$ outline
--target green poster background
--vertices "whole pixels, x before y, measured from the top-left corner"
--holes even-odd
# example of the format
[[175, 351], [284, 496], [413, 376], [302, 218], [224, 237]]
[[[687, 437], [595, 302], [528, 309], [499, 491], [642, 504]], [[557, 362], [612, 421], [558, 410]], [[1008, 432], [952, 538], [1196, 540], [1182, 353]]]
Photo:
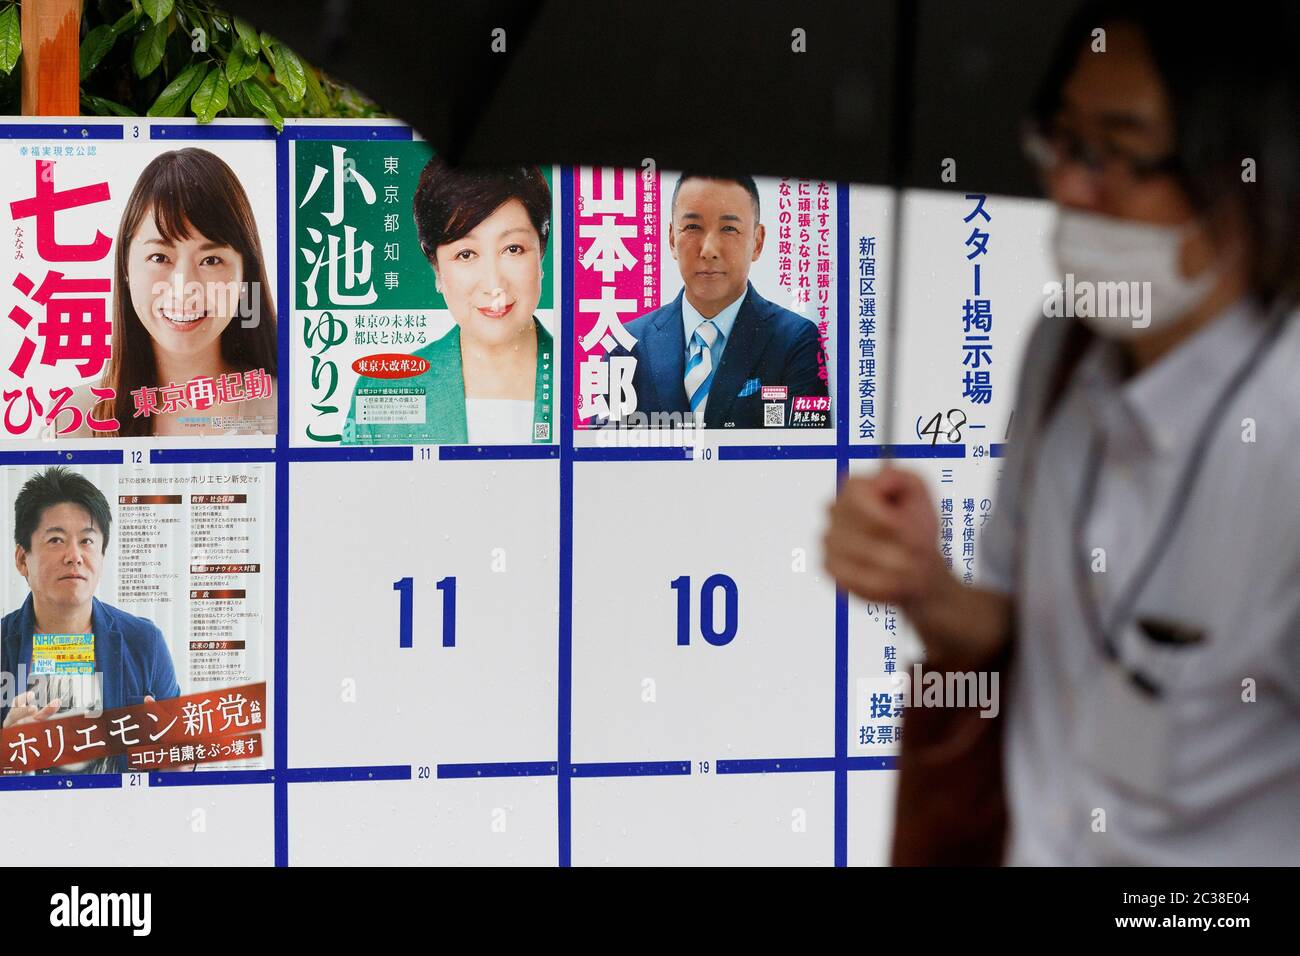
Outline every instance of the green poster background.
[[[318, 250], [326, 244], [312, 240], [307, 227], [339, 236], [341, 250], [344, 226], [356, 228], [356, 246], [368, 240], [373, 246], [370, 277], [378, 297], [366, 306], [341, 306], [369, 311], [445, 309], [445, 299], [436, 291], [433, 271], [421, 249], [411, 206], [421, 171], [434, 152], [429, 143], [409, 141], [302, 141], [295, 143], [294, 250], [294, 308], [307, 310], [307, 291], [303, 283], [313, 266], [303, 255], [302, 249]], [[358, 182], [344, 178], [344, 218], [338, 226], [331, 226], [324, 217], [334, 205], [334, 162], [332, 146], [345, 146], [345, 168], [353, 168], [375, 188], [376, 202], [367, 205]], [[558, 219], [552, 168], [546, 165], [540, 168], [552, 192], [552, 230], [543, 259], [544, 275], [538, 309], [553, 309], [552, 264]], [[340, 307], [329, 301], [328, 276], [323, 266], [317, 280], [318, 308]], [[298, 208], [312, 181], [315, 166], [326, 169], [326, 176], [308, 203]], [[398, 243], [398, 261], [385, 261], [385, 247], [389, 243]], [[387, 288], [383, 279], [386, 272], [398, 273], [398, 288]], [[385, 231], [385, 216], [396, 213], [396, 230]], [[395, 201], [387, 200], [385, 187], [396, 187]], [[391, 157], [397, 160], [394, 171], [386, 169], [386, 160]]]

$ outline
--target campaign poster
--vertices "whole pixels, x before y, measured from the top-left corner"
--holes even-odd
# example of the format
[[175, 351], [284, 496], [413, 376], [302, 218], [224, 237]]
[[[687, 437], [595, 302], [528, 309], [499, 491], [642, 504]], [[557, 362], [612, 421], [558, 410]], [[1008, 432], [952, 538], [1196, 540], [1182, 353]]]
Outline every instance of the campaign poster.
[[3, 723], [0, 773], [118, 773], [149, 770], [259, 769], [270, 765], [266, 676], [273, 624], [273, 472], [270, 464], [7, 466], [0, 468], [0, 501], [12, 541], [0, 578], [6, 612], [0, 625], [0, 719]]
[[834, 424], [832, 402], [837, 286], [837, 199], [835, 182], [798, 178], [711, 177], [665, 171], [580, 167], [575, 169], [574, 248], [575, 427], [580, 431], [644, 427], [743, 433], [758, 440], [810, 431], [830, 441]]
[[79, 137], [47, 138], [50, 126], [33, 126], [32, 135], [0, 139], [0, 229], [5, 239], [0, 245], [0, 438], [12, 440], [234, 436], [275, 436], [277, 399], [275, 143], [202, 138], [177, 142], [150, 138], [151, 121], [134, 119], [123, 125], [86, 123]]
[[302, 140], [292, 143], [291, 196], [295, 374], [294, 443], [310, 447], [404, 444], [548, 444], [554, 441], [557, 312], [554, 260], [558, 219], [555, 170], [540, 166], [452, 167], [422, 141], [352, 141]]

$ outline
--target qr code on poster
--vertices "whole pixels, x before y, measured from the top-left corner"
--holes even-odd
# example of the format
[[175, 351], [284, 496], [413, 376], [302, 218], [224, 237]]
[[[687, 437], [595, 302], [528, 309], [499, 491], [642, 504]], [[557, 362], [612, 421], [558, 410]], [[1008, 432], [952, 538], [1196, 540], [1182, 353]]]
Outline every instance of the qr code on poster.
[[550, 441], [550, 422], [534, 422], [534, 441]]
[[766, 403], [764, 406], [764, 427], [784, 427], [784, 403]]

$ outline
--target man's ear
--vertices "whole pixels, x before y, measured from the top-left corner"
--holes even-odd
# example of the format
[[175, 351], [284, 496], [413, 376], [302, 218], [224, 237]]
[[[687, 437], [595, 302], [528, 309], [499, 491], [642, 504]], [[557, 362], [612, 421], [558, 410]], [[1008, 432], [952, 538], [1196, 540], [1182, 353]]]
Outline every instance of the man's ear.
[[675, 245], [675, 230], [674, 225], [670, 219], [669, 227], [668, 240], [670, 251], [675, 261], [678, 258]]
[[756, 225], [755, 234], [755, 246], [751, 261], [757, 261], [761, 255], [765, 239], [765, 227], [760, 223]]
[[24, 578], [28, 578], [27, 559], [27, 553], [22, 547], [16, 545], [15, 554], [15, 565], [17, 570]]

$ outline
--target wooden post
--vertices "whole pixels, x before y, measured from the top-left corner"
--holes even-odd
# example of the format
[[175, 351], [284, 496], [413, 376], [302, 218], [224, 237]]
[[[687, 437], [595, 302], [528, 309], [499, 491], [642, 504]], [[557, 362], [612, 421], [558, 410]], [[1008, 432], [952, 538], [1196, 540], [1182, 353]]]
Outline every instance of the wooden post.
[[80, 114], [79, 91], [79, 43], [81, 0], [24, 0], [21, 7], [22, 67], [22, 110], [24, 115], [76, 116]]

